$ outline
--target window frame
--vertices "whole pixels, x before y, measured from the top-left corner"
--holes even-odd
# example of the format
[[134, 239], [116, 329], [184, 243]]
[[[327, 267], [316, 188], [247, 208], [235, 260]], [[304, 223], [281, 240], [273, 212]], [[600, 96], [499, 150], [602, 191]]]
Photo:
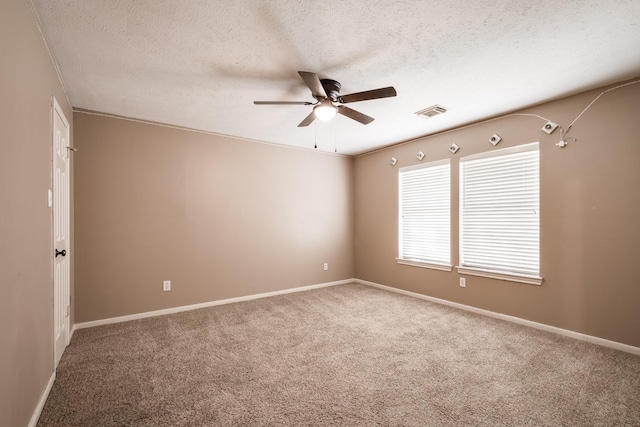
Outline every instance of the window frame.
[[[398, 251], [397, 263], [417, 267], [446, 271], [452, 271], [452, 250], [451, 237], [452, 233], [451, 222], [451, 174], [452, 172], [451, 159], [444, 159], [421, 164], [399, 168], [398, 173]], [[420, 170], [425, 170], [446, 165], [446, 185], [441, 189], [446, 193], [447, 201], [446, 227], [447, 241], [447, 261], [432, 259], [422, 259], [405, 257], [406, 246], [403, 237], [403, 229], [405, 225], [405, 221], [403, 221], [403, 210], [404, 206], [403, 199], [403, 174], [408, 172]]]
[[[536, 285], [541, 285], [543, 279], [540, 274], [540, 171], [539, 161], [540, 151], [540, 146], [539, 142], [536, 142], [517, 146], [475, 154], [459, 158], [459, 213], [458, 217], [459, 237], [459, 245], [458, 249], [459, 259], [459, 265], [455, 266], [459, 273]], [[538, 163], [537, 174], [537, 243], [536, 241], [538, 255], [537, 262], [537, 272], [533, 273], [492, 268], [485, 266], [479, 266], [465, 265], [465, 245], [464, 240], [466, 236], [464, 232], [465, 186], [464, 176], [465, 170], [465, 163], [483, 159], [494, 159], [501, 156], [527, 152], [536, 151], [538, 155], [537, 161]]]

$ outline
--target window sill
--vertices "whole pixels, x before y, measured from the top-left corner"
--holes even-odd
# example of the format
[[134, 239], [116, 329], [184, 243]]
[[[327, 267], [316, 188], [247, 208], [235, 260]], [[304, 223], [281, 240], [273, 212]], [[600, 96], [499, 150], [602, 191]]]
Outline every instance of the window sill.
[[456, 266], [458, 273], [495, 279], [516, 282], [540, 286], [542, 284], [543, 278], [541, 277], [520, 275], [484, 270], [460, 266]]
[[452, 271], [452, 266], [448, 265], [438, 264], [433, 264], [424, 262], [407, 260], [405, 259], [396, 258], [397, 263], [399, 264], [412, 266], [443, 271]]

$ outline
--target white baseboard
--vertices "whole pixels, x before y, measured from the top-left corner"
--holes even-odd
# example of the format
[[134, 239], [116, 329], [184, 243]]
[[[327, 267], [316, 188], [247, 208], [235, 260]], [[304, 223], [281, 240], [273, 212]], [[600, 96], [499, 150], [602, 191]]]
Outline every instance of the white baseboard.
[[274, 296], [351, 283], [357, 283], [393, 292], [420, 299], [503, 320], [587, 342], [634, 354], [640, 355], [640, 348], [625, 344], [532, 321], [450, 301], [392, 287], [356, 278], [299, 287], [282, 290], [196, 304], [117, 317], [74, 324], [72, 328], [72, 335], [75, 330], [92, 327], [169, 314], [209, 307], [257, 299]]
[[358, 279], [353, 280], [357, 283], [413, 297], [448, 306], [514, 323], [545, 331], [565, 336], [587, 342], [638, 355], [640, 355], [640, 348], [629, 345], [568, 330], [516, 317], [490, 311], [425, 295]]
[[280, 295], [345, 284], [353, 283], [356, 279], [347, 279], [343, 280], [305, 286], [270, 292], [250, 295], [241, 297], [219, 300], [196, 304], [153, 311], [92, 321], [74, 324], [72, 331], [80, 329], [110, 324], [169, 314], [215, 306], [251, 300]]
[[34, 411], [27, 427], [36, 427], [38, 421], [44, 407], [47, 399], [54, 383], [56, 375], [56, 372], [54, 371], [51, 376], [47, 385], [39, 401], [37, 406]]

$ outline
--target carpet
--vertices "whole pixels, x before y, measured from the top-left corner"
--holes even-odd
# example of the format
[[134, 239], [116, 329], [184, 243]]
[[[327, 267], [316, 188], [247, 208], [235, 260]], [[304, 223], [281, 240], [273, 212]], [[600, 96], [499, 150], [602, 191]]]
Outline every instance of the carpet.
[[86, 329], [77, 330], [59, 365], [56, 379], [37, 426], [534, 426], [640, 426], [640, 356], [630, 354], [359, 284], [348, 284]]

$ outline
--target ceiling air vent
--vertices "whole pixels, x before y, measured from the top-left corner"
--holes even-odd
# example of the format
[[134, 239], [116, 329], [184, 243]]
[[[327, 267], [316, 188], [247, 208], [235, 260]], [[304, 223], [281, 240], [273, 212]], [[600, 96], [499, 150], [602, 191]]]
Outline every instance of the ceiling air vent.
[[447, 110], [446, 108], [440, 105], [436, 104], [436, 105], [431, 106], [417, 112], [415, 114], [422, 117], [429, 118], [445, 113]]

